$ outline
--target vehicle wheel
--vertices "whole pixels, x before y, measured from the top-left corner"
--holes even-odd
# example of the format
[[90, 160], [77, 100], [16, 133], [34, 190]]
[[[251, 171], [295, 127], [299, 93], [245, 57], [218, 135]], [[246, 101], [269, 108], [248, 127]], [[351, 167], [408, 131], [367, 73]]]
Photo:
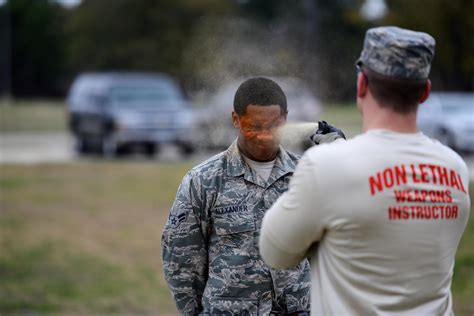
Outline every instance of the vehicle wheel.
[[154, 144], [146, 144], [145, 147], [145, 154], [148, 156], [153, 157], [155, 154], [157, 150], [157, 146]]
[[195, 151], [195, 147], [191, 145], [187, 144], [181, 144], [180, 147], [180, 151], [183, 156], [188, 157], [194, 153]]
[[83, 154], [87, 154], [92, 152], [92, 147], [90, 143], [85, 137], [77, 136], [75, 141], [75, 145], [74, 148], [77, 153], [82, 155]]
[[112, 158], [116, 157], [118, 150], [118, 146], [117, 142], [110, 137], [104, 137], [102, 140], [102, 153], [103, 157], [108, 158]]

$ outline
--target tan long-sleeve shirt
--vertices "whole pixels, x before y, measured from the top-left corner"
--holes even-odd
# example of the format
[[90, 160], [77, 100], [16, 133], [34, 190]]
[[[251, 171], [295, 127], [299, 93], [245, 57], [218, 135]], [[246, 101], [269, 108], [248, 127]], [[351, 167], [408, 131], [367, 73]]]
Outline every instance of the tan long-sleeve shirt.
[[268, 265], [281, 268], [292, 266], [306, 256], [311, 256], [312, 276], [312, 315], [452, 315], [451, 283], [456, 251], [469, 216], [468, 173], [466, 165], [455, 152], [420, 133], [404, 134], [381, 130], [373, 130], [346, 142], [319, 146], [307, 151], [300, 161], [286, 193], [281, 196], [264, 217], [260, 239], [260, 253]]

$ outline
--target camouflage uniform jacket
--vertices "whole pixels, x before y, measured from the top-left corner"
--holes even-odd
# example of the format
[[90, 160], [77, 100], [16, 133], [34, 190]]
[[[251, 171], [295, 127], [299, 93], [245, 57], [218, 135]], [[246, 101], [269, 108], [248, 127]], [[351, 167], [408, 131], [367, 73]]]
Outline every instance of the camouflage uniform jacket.
[[163, 265], [165, 278], [180, 312], [186, 315], [206, 314], [249, 315], [267, 315], [272, 309], [290, 312], [309, 310], [310, 292], [309, 262], [305, 259], [295, 268], [283, 270], [271, 269], [265, 265], [259, 254], [258, 239], [263, 216], [265, 212], [287, 188], [298, 158], [281, 147], [268, 181], [262, 181], [241, 157], [236, 141], [228, 149], [195, 167], [185, 175], [179, 188], [162, 236]]

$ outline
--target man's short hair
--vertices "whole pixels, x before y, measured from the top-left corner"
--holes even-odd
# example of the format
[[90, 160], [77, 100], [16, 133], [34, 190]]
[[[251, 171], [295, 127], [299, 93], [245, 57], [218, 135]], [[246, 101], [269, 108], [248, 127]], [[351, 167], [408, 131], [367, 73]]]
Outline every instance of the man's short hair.
[[262, 77], [257, 77], [246, 80], [242, 83], [237, 90], [234, 99], [234, 111], [240, 116], [244, 115], [248, 106], [251, 105], [266, 106], [275, 105], [279, 105], [282, 113], [283, 114], [287, 113], [287, 100], [285, 94], [279, 85], [272, 80]]
[[380, 107], [386, 108], [390, 108], [396, 112], [404, 114], [411, 112], [416, 111], [420, 100], [425, 90], [426, 82], [428, 80], [413, 81], [398, 79], [381, 75], [373, 71], [366, 66], [362, 66], [362, 71], [366, 77], [368, 82], [368, 87]]

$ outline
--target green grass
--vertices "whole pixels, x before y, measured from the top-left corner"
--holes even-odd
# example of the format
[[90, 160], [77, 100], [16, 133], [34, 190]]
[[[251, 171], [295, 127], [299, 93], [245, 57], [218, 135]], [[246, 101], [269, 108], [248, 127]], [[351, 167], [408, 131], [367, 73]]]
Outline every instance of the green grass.
[[[141, 163], [85, 161], [65, 164], [45, 164], [30, 166], [0, 165], [0, 314], [69, 315], [109, 314], [134, 315], [176, 315], [177, 313], [162, 275], [159, 240], [162, 229], [181, 178], [194, 163]], [[0, 132], [37, 131], [61, 131], [66, 129], [66, 115], [64, 103], [59, 101], [42, 101], [38, 102], [18, 101], [9, 104], [0, 100]], [[474, 315], [474, 220], [474, 212], [471, 208], [471, 217], [458, 250], [452, 288], [456, 315]], [[361, 131], [361, 118], [355, 105], [328, 105], [319, 117], [343, 129], [350, 138]], [[471, 201], [474, 201], [474, 188], [471, 182]]]
[[21, 166], [0, 165], [0, 314], [34, 314], [42, 315], [59, 314], [70, 315], [109, 314], [140, 315], [176, 315], [176, 310], [162, 275], [160, 249], [161, 232], [180, 179], [193, 163], [168, 164], [112, 162], [89, 162], [54, 165]]
[[72, 244], [58, 240], [44, 240], [28, 245], [18, 242], [18, 235], [14, 238], [3, 240], [2, 247], [3, 251], [0, 261], [0, 274], [2, 281], [0, 296], [5, 299], [0, 302], [0, 311], [5, 312], [31, 311], [40, 312], [59, 312], [64, 306], [81, 304], [77, 308], [105, 311], [119, 311], [119, 306], [115, 303], [116, 298], [127, 298], [128, 288], [132, 288], [141, 281], [127, 273], [121, 265], [110, 262], [97, 255], [75, 249]]
[[66, 129], [66, 110], [64, 102], [55, 100], [29, 101], [16, 100], [14, 101], [0, 100], [0, 132], [46, 131], [62, 131]]
[[356, 104], [327, 104], [323, 109], [322, 113], [320, 114], [320, 118], [327, 121], [329, 123], [343, 129], [347, 137], [352, 137], [362, 132], [362, 115], [358, 112]]
[[473, 204], [474, 200], [474, 182], [471, 182], [469, 187], [471, 204], [470, 219], [468, 222], [457, 253], [452, 286], [456, 315], [463, 315], [470, 316], [474, 315], [474, 246], [474, 208]]
[[[0, 314], [71, 315], [107, 314], [136, 315], [177, 315], [176, 310], [163, 277], [160, 253], [160, 235], [177, 188], [183, 175], [195, 162], [178, 163], [136, 162], [105, 162], [86, 161], [55, 165], [46, 164], [30, 166], [0, 165]], [[471, 219], [461, 242], [457, 256], [453, 286], [454, 304], [457, 315], [472, 315], [474, 311], [474, 248], [474, 211], [471, 209]], [[471, 199], [474, 198], [474, 191], [471, 183]]]

